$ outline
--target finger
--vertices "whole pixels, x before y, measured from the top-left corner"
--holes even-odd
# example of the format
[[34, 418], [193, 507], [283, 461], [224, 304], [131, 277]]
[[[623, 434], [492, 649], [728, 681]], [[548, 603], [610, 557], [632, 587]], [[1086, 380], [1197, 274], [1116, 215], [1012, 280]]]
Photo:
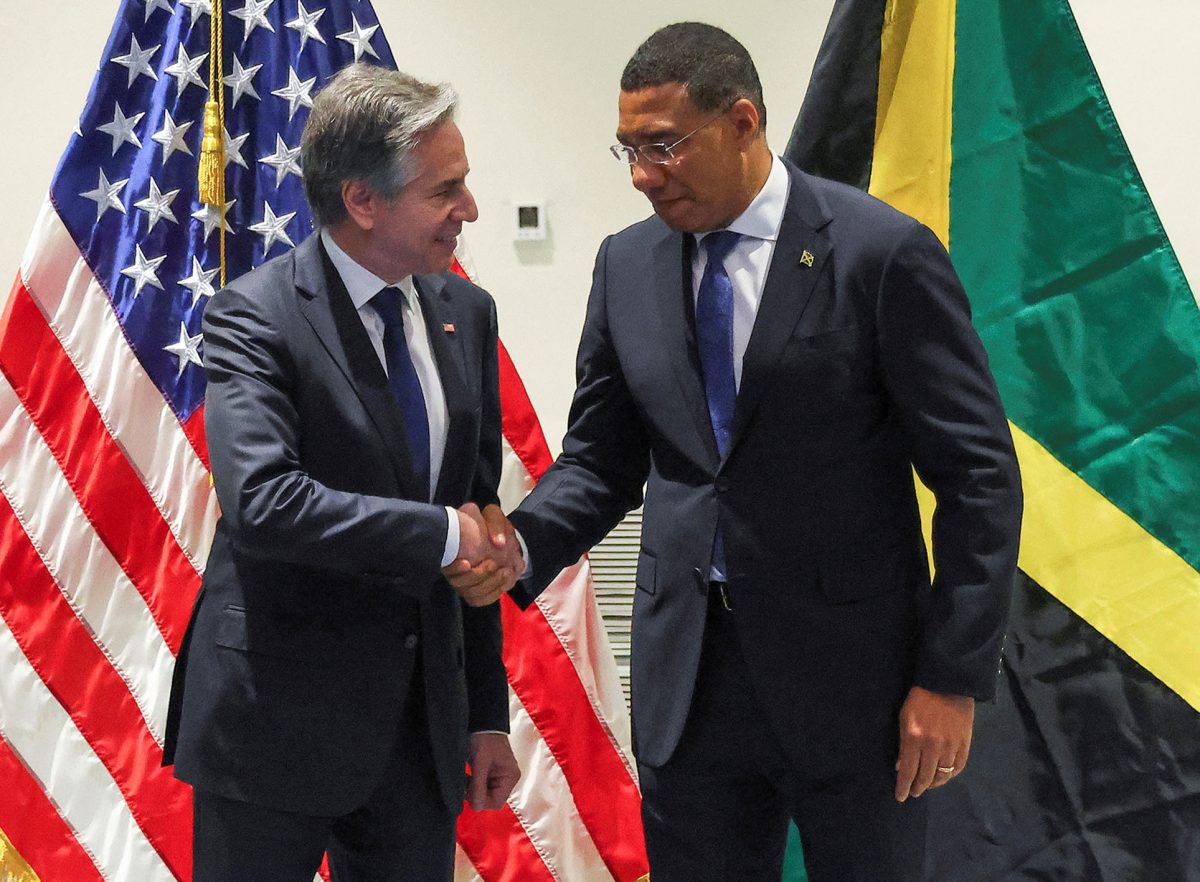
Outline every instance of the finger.
[[482, 517], [480, 511], [477, 505], [473, 502], [467, 502], [460, 507], [458, 510], [475, 520], [479, 520]]
[[951, 780], [957, 773], [957, 766], [953, 760], [945, 760], [940, 762], [936, 765], [934, 777], [928, 789], [934, 789], [943, 786]]
[[461, 575], [470, 572], [472, 569], [470, 562], [464, 558], [458, 558], [450, 564], [442, 569], [443, 574], [448, 578], [454, 576]]
[[500, 568], [495, 561], [488, 559], [476, 566], [454, 575], [448, 576], [448, 580], [456, 589], [473, 588], [483, 584], [495, 577]]
[[508, 520], [499, 506], [492, 504], [484, 508], [483, 515], [486, 529], [494, 545], [498, 548], [504, 548], [506, 544], [510, 527]]
[[913, 742], [909, 739], [902, 737], [899, 757], [896, 765], [897, 775], [895, 797], [898, 802], [904, 802], [911, 795], [912, 787], [918, 771], [919, 763], [919, 757]]
[[493, 777], [489, 792], [488, 807], [493, 810], [501, 809], [517, 783], [518, 775], [504, 774]]
[[921, 750], [918, 769], [911, 787], [911, 796], [918, 797], [928, 790], [936, 777], [938, 761], [934, 758], [940, 753], [925, 745]]
[[492, 578], [482, 583], [466, 589], [460, 592], [466, 602], [473, 606], [486, 606], [498, 600], [500, 596], [506, 592], [507, 587], [511, 584], [507, 578]]

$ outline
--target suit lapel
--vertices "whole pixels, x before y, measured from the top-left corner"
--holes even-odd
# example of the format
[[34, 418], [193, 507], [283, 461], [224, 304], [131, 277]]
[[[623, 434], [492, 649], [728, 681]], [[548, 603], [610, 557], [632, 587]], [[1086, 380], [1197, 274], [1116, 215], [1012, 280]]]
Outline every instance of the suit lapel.
[[788, 202], [767, 276], [762, 298], [743, 360], [742, 374], [731, 431], [730, 452], [736, 447], [774, 373], [774, 368], [810, 300], [832, 248], [830, 241], [822, 231], [830, 218], [801, 174], [788, 163], [791, 180]]
[[663, 347], [680, 389], [680, 398], [694, 425], [694, 432], [683, 433], [700, 441], [703, 450], [697, 451], [698, 458], [714, 464], [720, 459], [710, 420], [695, 336], [690, 247], [691, 237], [664, 228], [663, 235], [651, 246], [652, 284], [648, 289], [656, 293], [660, 324], [654, 345]]
[[433, 355], [436, 363], [447, 407], [447, 433], [444, 454], [434, 500], [458, 499], [467, 483], [461, 471], [476, 460], [469, 449], [471, 417], [474, 402], [467, 386], [464, 348], [456, 328], [462, 324], [443, 279], [436, 275], [421, 275], [413, 278], [420, 300]]
[[331, 358], [347, 379], [378, 431], [396, 466], [395, 473], [402, 493], [406, 498], [423, 499], [427, 491], [421, 491], [415, 478], [399, 412], [387, 382], [387, 377], [359, 316], [339, 275], [320, 244], [319, 235], [314, 234], [296, 249], [296, 286], [300, 294], [300, 310]]

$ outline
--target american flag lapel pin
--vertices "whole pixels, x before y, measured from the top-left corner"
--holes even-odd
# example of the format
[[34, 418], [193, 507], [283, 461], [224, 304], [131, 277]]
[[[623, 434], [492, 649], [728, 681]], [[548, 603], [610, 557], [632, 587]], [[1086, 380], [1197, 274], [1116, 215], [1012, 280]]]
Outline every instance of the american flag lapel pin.
[[456, 330], [454, 323], [448, 322], [443, 322], [442, 326], [444, 333], [449, 334], [454, 334]]

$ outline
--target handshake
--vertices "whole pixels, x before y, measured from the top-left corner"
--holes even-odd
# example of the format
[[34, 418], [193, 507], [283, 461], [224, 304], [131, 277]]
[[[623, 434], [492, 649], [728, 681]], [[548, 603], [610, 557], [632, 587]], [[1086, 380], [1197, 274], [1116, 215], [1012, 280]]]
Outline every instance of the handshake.
[[442, 570], [444, 576], [469, 606], [485, 606], [498, 600], [500, 596], [510, 590], [527, 568], [515, 530], [499, 507], [493, 504], [485, 507], [481, 512], [475, 503], [467, 503], [457, 510], [460, 531], [458, 558]]

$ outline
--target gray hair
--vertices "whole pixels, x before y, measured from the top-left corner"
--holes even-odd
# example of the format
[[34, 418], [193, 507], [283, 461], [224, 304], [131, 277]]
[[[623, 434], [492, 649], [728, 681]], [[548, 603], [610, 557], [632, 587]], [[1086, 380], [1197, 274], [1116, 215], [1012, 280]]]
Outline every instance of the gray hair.
[[458, 96], [449, 84], [428, 84], [401, 72], [363, 63], [354, 63], [337, 73], [316, 96], [301, 138], [301, 159], [305, 192], [315, 220], [325, 226], [336, 224], [348, 217], [341, 191], [345, 182], [362, 180], [372, 192], [393, 199], [418, 172], [412, 153], [424, 132], [453, 118]]

